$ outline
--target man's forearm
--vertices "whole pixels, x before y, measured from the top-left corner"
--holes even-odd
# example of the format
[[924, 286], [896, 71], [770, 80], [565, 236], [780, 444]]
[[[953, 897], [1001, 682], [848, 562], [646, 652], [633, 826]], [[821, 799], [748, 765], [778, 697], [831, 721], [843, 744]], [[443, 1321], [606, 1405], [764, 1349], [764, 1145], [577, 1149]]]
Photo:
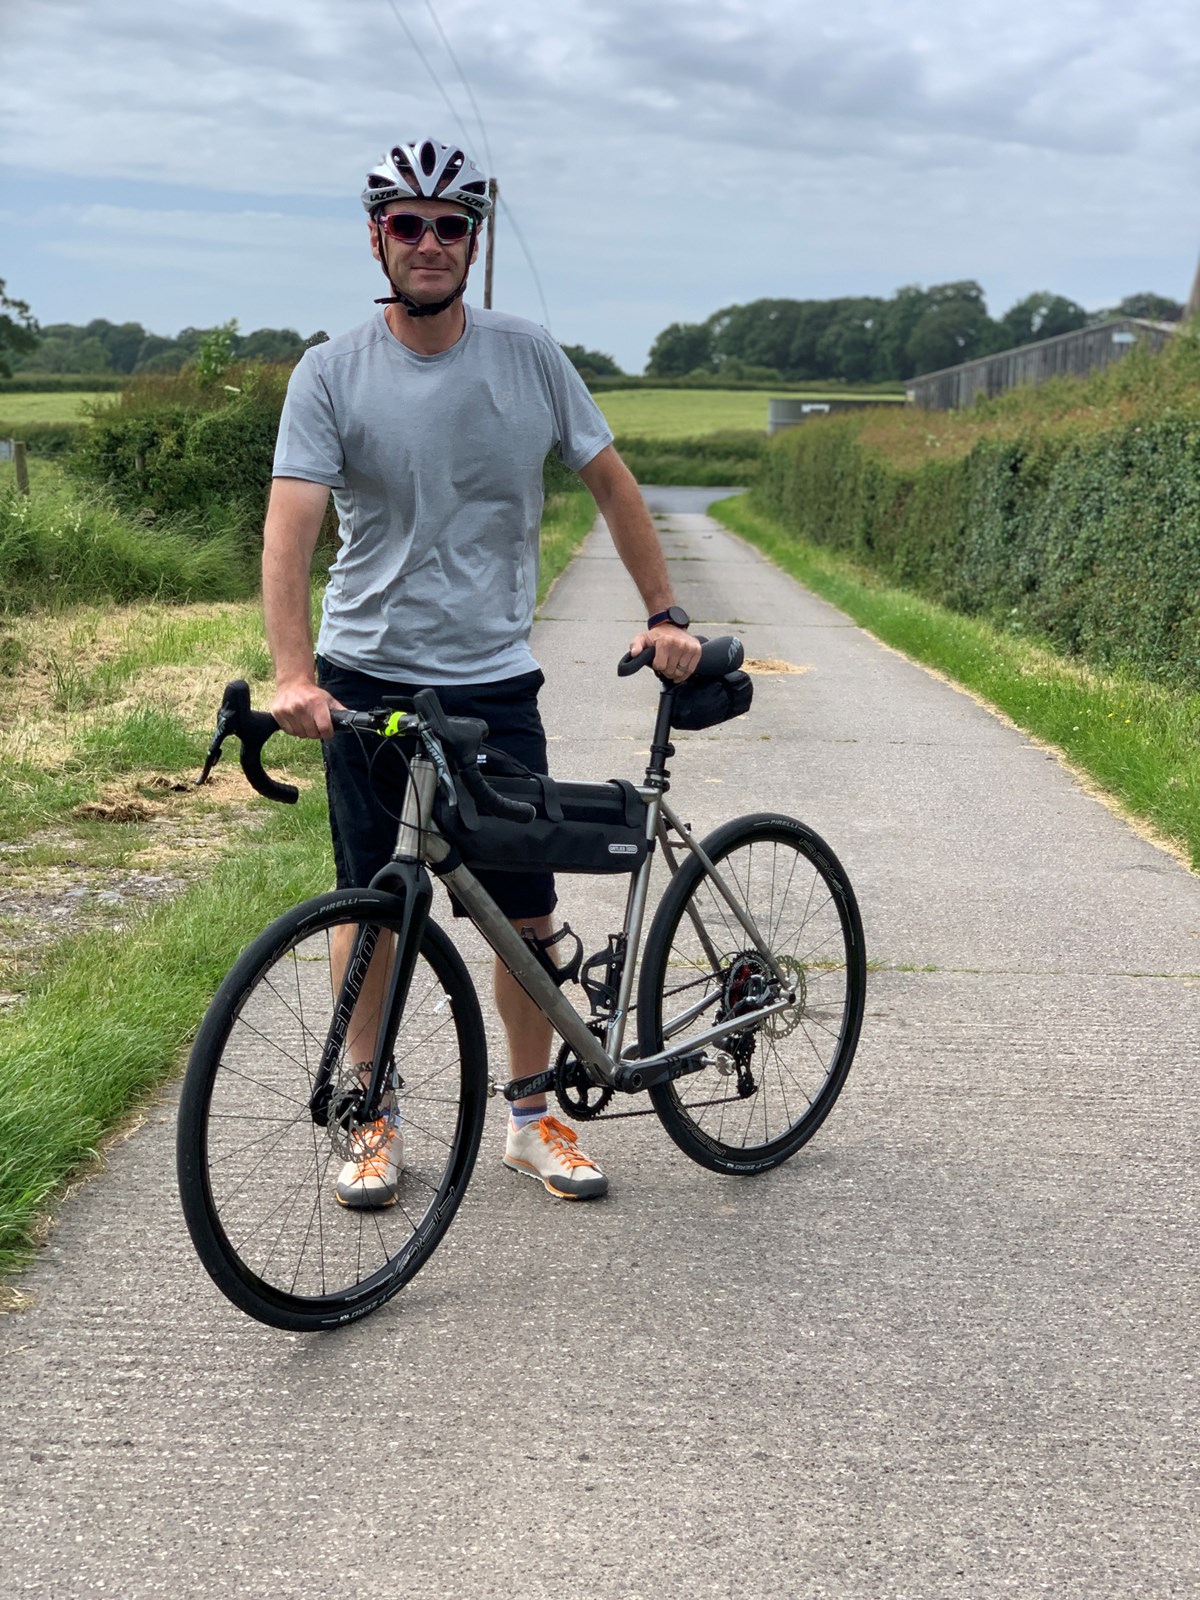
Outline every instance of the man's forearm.
[[654, 524], [639, 488], [631, 473], [625, 468], [602, 485], [596, 496], [598, 509], [604, 517], [617, 552], [638, 589], [649, 615], [668, 608], [674, 599], [665, 561]]
[[269, 544], [264, 546], [263, 565], [263, 599], [265, 632], [278, 683], [313, 679], [313, 644], [311, 622], [311, 598], [309, 570], [298, 561], [294, 552], [273, 548]]
[[313, 645], [311, 623], [310, 569], [328, 496], [326, 487], [299, 480], [277, 479], [273, 485], [264, 530], [262, 585], [265, 630], [278, 684], [313, 682]]

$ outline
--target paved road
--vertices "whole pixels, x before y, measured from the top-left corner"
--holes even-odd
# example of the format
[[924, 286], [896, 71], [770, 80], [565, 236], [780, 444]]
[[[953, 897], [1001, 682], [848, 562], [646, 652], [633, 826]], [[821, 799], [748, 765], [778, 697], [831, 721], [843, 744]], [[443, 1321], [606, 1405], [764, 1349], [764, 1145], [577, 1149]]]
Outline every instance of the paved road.
[[[873, 970], [861, 1052], [837, 1110], [812, 1146], [778, 1172], [753, 1182], [717, 1179], [680, 1156], [651, 1119], [594, 1130], [614, 1191], [597, 1207], [561, 1206], [499, 1166], [502, 1111], [493, 1101], [478, 1173], [445, 1247], [393, 1306], [336, 1337], [285, 1337], [249, 1322], [220, 1300], [190, 1253], [173, 1194], [171, 1095], [65, 1212], [26, 1287], [34, 1308], [0, 1322], [0, 1592], [24, 1597], [185, 1596], [658, 1597], [1152, 1597], [1200, 1593], [1196, 1530], [1196, 1062], [1200, 1057], [1200, 891], [1194, 879], [1087, 796], [1051, 757], [962, 695], [877, 644], [715, 527], [701, 497], [652, 492], [682, 603], [711, 631], [737, 627], [754, 657], [785, 660], [804, 672], [759, 679], [755, 714], [723, 730], [679, 739], [675, 794], [698, 826], [742, 809], [777, 806], [799, 813], [833, 842], [859, 888]], [[601, 530], [556, 589], [536, 632], [556, 769], [565, 776], [639, 773], [654, 686], [612, 676], [640, 610]], [[617, 923], [602, 885], [579, 879], [566, 910], [591, 935]]]

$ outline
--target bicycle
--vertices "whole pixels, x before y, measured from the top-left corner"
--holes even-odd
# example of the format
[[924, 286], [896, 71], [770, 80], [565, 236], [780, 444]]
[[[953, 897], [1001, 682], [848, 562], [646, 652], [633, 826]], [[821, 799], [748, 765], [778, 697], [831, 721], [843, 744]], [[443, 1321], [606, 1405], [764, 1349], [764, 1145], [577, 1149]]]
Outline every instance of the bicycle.
[[[184, 1215], [200, 1259], [220, 1290], [247, 1314], [278, 1328], [308, 1332], [337, 1327], [377, 1309], [415, 1275], [441, 1241], [473, 1172], [489, 1093], [511, 1100], [547, 1090], [576, 1121], [655, 1113], [680, 1150], [714, 1172], [748, 1176], [776, 1167], [805, 1145], [827, 1117], [849, 1072], [862, 1024], [866, 968], [861, 919], [850, 882], [830, 848], [799, 820], [772, 812], [735, 817], [698, 841], [667, 799], [672, 726], [710, 726], [750, 703], [739, 640], [705, 641], [695, 677], [677, 688], [663, 680], [643, 783], [559, 783], [527, 773], [486, 751], [484, 723], [445, 715], [432, 689], [368, 712], [335, 711], [334, 722], [393, 750], [400, 738], [409, 750], [395, 855], [366, 889], [334, 890], [298, 905], [275, 921], [243, 952], [213, 998], [192, 1048], [179, 1109], [177, 1164]], [[470, 870], [534, 858], [557, 871], [628, 874], [624, 924], [586, 961], [577, 934], [568, 960], [516, 931]], [[542, 1010], [562, 1041], [553, 1067], [502, 1085], [489, 1079], [483, 1020], [473, 982], [450, 937], [430, 918], [433, 873], [451, 889], [476, 928]], [[355, 1137], [394, 1102], [401, 1110], [406, 1152], [396, 1204], [385, 1210], [347, 1210], [333, 1202], [333, 1180]], [[268, 713], [252, 711], [246, 684], [228, 685], [202, 783], [231, 733], [240, 738], [242, 770], [260, 794], [288, 802], [297, 792], [266, 774], [261, 749], [278, 726]], [[655, 854], [666, 863], [670, 877], [641, 943]], [[646, 1093], [649, 1108], [608, 1112], [613, 1097]], [[581, 984], [590, 1010], [584, 1017], [561, 992], [568, 981]], [[620, 676], [649, 664], [650, 651], [619, 663]], [[636, 997], [636, 1043], [625, 1043]], [[706, 712], [703, 696], [727, 696]]]

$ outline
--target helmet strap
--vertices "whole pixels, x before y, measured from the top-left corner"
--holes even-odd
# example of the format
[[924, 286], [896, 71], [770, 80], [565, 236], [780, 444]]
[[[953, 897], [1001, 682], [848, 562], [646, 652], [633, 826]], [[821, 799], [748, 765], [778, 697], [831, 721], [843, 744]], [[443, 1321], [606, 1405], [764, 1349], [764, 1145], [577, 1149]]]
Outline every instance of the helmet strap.
[[374, 304], [383, 305], [399, 304], [403, 306], [409, 316], [414, 318], [437, 315], [448, 309], [464, 294], [471, 265], [471, 248], [475, 240], [477, 229], [473, 229], [469, 239], [466, 264], [461, 280], [455, 289], [441, 301], [430, 304], [419, 303], [399, 289], [392, 279], [388, 270], [384, 237], [381, 225], [376, 220], [376, 227], [381, 267], [393, 292], [391, 296], [375, 298]]

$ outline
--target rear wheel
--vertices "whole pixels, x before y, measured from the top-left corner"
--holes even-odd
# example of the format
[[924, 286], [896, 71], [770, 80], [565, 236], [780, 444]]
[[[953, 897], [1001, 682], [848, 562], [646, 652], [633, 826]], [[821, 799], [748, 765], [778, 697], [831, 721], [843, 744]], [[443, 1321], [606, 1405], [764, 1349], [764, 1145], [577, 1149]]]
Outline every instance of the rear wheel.
[[849, 880], [828, 846], [802, 823], [781, 815], [763, 814], [733, 819], [702, 842], [733, 901], [757, 928], [785, 982], [781, 982], [698, 857], [689, 855], [663, 896], [649, 931], [639, 984], [638, 1035], [642, 1055], [656, 1053], [713, 1025], [791, 997], [791, 1003], [709, 1047], [725, 1054], [722, 1064], [650, 1089], [652, 1103], [671, 1138], [694, 1160], [719, 1172], [749, 1174], [776, 1166], [796, 1152], [819, 1129], [842, 1088], [857, 1046], [865, 995], [865, 954], [860, 916]]
[[[185, 1217], [200, 1258], [220, 1289], [244, 1311], [273, 1327], [305, 1331], [332, 1328], [376, 1309], [415, 1275], [444, 1234], [464, 1191], [478, 1150], [486, 1096], [486, 1046], [479, 1006], [469, 974], [447, 936], [432, 923], [426, 926], [394, 1047], [394, 1094], [404, 1149], [393, 1203], [379, 1209], [337, 1201], [338, 1174], [358, 1149], [354, 1099], [362, 1087], [346, 1046], [347, 1019], [339, 1010], [339, 960], [366, 937], [388, 967], [401, 925], [401, 900], [366, 889], [324, 895], [293, 909], [268, 928], [239, 958], [209, 1007], [194, 1044], [182, 1092], [177, 1141], [179, 1183]], [[369, 1004], [366, 985], [354, 1018], [358, 1050], [381, 1024], [381, 999]]]

